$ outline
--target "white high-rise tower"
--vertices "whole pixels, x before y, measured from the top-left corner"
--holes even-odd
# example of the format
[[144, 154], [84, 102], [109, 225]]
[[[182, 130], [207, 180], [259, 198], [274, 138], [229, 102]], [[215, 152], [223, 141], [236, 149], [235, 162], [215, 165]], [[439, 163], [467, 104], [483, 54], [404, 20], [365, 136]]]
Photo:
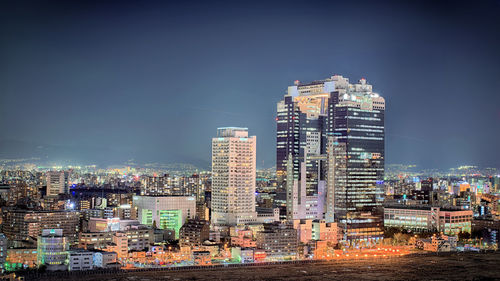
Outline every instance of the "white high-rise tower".
[[218, 128], [217, 137], [212, 139], [212, 215], [211, 222], [213, 226], [228, 226], [255, 222], [257, 218], [255, 207], [256, 162], [256, 136], [248, 137], [248, 128], [226, 127], [224, 128]]

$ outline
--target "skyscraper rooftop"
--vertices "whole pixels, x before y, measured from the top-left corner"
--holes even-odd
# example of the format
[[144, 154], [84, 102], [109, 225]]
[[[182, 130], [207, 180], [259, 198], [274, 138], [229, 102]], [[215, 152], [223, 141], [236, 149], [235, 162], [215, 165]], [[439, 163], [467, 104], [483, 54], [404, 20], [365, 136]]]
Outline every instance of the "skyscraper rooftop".
[[248, 137], [248, 128], [240, 127], [221, 127], [217, 129], [217, 137]]

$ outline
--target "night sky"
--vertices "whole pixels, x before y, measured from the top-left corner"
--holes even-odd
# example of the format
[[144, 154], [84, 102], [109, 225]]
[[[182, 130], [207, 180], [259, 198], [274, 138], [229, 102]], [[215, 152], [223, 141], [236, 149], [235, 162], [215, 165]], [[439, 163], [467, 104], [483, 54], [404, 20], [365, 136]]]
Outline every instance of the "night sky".
[[75, 163], [117, 164], [133, 158], [138, 163], [156, 162], [167, 163], [181, 162], [206, 167], [210, 164], [211, 140], [219, 126], [245, 126], [257, 137], [258, 167], [272, 167], [275, 163], [275, 125], [276, 104], [295, 79], [306, 82], [339, 74], [349, 77], [352, 83], [364, 76], [386, 100], [386, 163], [414, 163], [426, 168], [448, 168], [464, 164], [500, 167], [500, 1], [418, 1], [410, 3], [369, 1], [321, 2], [308, 1], [264, 2], [249, 1], [207, 2], [184, 1], [176, 4], [146, 1], [34, 1], [2, 1], [0, 7], [0, 158], [41, 157], [46, 160]]

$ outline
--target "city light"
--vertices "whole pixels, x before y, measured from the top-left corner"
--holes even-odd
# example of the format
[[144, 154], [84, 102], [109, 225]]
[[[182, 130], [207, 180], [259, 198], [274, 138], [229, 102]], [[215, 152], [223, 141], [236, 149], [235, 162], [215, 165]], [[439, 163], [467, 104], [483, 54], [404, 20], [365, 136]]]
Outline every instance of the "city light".
[[286, 3], [243, 1], [188, 3], [181, 1], [104, 2], [72, 1], [5, 1], [1, 3], [2, 65], [0, 72], [0, 280], [331, 280], [498, 280], [500, 273], [498, 248], [500, 233], [500, 118], [499, 48], [500, 6], [494, 1], [437, 3], [425, 0], [410, 4], [379, 1], [373, 4], [338, 1]]

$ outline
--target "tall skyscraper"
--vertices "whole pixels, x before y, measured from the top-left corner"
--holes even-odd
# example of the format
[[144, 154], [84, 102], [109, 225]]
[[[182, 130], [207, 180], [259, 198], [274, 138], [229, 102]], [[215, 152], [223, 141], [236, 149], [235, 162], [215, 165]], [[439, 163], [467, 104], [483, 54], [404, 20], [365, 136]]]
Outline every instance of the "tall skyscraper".
[[287, 192], [287, 219], [317, 218], [323, 217], [329, 222], [337, 221], [344, 230], [346, 241], [368, 241], [382, 236], [381, 206], [383, 198], [384, 152], [384, 122], [385, 100], [372, 91], [372, 87], [363, 78], [357, 84], [350, 84], [348, 79], [337, 74], [327, 79], [305, 84], [296, 81], [294, 85], [289, 87], [284, 99], [277, 104], [277, 171], [278, 185]]
[[255, 222], [257, 219], [255, 205], [256, 163], [256, 136], [248, 137], [248, 128], [226, 127], [224, 128], [218, 128], [217, 137], [212, 139], [212, 215], [211, 222], [213, 226], [227, 226]]
[[307, 84], [301, 84], [297, 80], [294, 86], [288, 87], [288, 91], [283, 100], [277, 104], [277, 171], [278, 186], [286, 191], [287, 197], [287, 208], [286, 218], [291, 219], [322, 219], [324, 211], [326, 159], [326, 152], [327, 112], [330, 93], [334, 91], [334, 81], [319, 81]]
[[69, 189], [68, 191], [69, 182], [68, 184], [69, 173], [65, 171], [49, 171], [46, 175], [47, 188], [46, 195], [49, 196], [56, 196], [59, 194], [69, 193]]
[[[344, 239], [352, 243], [371, 243], [376, 242], [383, 237], [383, 214], [382, 207], [384, 191], [383, 187], [385, 150], [385, 127], [384, 123], [385, 109], [385, 99], [372, 91], [372, 87], [363, 78], [357, 84], [349, 84], [348, 80], [342, 77], [337, 77], [335, 82], [339, 85], [332, 94], [328, 104], [328, 137], [333, 139], [331, 152], [337, 160], [336, 166], [331, 167], [336, 178], [333, 182], [333, 188], [326, 196], [334, 196], [334, 214], [340, 226], [344, 228]], [[339, 155], [345, 155], [345, 160], [340, 162]]]

